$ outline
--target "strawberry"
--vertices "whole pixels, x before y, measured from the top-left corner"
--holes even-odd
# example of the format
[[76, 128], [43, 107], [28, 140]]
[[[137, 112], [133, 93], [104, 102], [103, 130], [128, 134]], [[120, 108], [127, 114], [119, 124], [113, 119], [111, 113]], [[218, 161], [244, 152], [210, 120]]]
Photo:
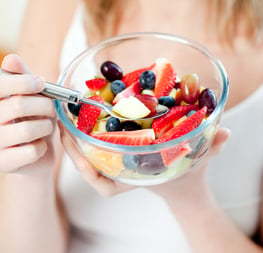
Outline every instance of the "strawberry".
[[[180, 143], [174, 147], [161, 151], [161, 155], [164, 165], [167, 166], [171, 165], [172, 162], [178, 161], [185, 157], [186, 155], [190, 153], [192, 149], [191, 149], [189, 144], [185, 143]], [[173, 165], [174, 167], [174, 164]]]
[[154, 130], [150, 129], [141, 129], [143, 130], [123, 131], [105, 132], [101, 132], [91, 133], [90, 135], [95, 138], [104, 141], [116, 144], [125, 145], [131, 145], [135, 146], [150, 145], [155, 138]]
[[154, 119], [152, 124], [152, 128], [153, 128], [155, 133], [158, 138], [160, 137], [166, 132], [173, 127], [173, 123], [179, 119], [184, 116], [188, 113], [193, 110], [199, 110], [198, 105], [185, 105], [181, 106], [177, 106], [170, 108], [168, 113], [167, 113], [161, 117]]
[[175, 75], [172, 64], [166, 59], [162, 58], [160, 58], [156, 60], [156, 63], [153, 71], [154, 71], [156, 76], [156, 80], [154, 92], [155, 96], [158, 98], [162, 96], [166, 96], [169, 95], [170, 92], [174, 86], [174, 81]]
[[207, 111], [207, 107], [205, 105], [203, 108], [199, 110], [188, 118], [183, 121], [163, 134], [162, 136], [152, 142], [155, 144], [166, 142], [182, 136], [190, 132], [196, 128], [200, 125], [205, 116]]
[[[83, 132], [87, 134], [89, 134], [92, 130], [96, 123], [101, 111], [101, 109], [95, 106], [83, 103], [82, 103], [80, 108], [78, 120], [77, 124], [77, 128]], [[101, 102], [102, 104], [104, 101], [104, 99], [100, 96], [92, 96], [88, 98]]]
[[107, 84], [107, 80], [103, 78], [93, 78], [95, 79], [87, 80], [86, 82], [86, 86], [92, 91], [97, 91], [103, 87]]
[[146, 68], [138, 69], [134, 71], [130, 72], [123, 76], [122, 80], [126, 86], [127, 87], [133, 84], [133, 83], [138, 81], [141, 74], [142, 73], [147, 70], [153, 69], [151, 68], [154, 66], [150, 66], [152, 67]]
[[151, 112], [151, 114], [157, 113], [156, 112], [156, 108], [158, 104], [158, 101], [155, 96], [154, 96], [147, 94], [138, 94], [134, 96], [141, 101]]
[[112, 102], [113, 105], [117, 103], [121, 98], [127, 98], [131, 96], [135, 96], [135, 95], [140, 93], [142, 89], [141, 85], [140, 85], [139, 81], [138, 81], [134, 83], [116, 95]]

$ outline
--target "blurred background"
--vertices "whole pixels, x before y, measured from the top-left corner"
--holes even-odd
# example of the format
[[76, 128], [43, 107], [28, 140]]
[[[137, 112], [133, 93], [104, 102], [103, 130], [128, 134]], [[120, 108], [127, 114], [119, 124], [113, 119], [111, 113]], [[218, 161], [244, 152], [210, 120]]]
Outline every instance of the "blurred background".
[[10, 52], [14, 52], [16, 49], [18, 36], [20, 31], [20, 28], [23, 17], [24, 11], [26, 6], [27, 0], [0, 0], [0, 55], [0, 61], [5, 54]]

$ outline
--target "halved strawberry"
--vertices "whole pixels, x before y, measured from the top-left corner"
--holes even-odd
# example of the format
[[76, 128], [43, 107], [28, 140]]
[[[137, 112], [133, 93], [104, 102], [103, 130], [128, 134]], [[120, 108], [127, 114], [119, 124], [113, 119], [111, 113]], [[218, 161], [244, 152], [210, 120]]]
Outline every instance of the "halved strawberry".
[[107, 80], [103, 78], [93, 78], [95, 79], [87, 80], [86, 82], [86, 86], [92, 91], [97, 91], [103, 87], [107, 84]]
[[203, 108], [199, 110], [188, 118], [183, 121], [163, 134], [162, 136], [152, 142], [155, 144], [166, 142], [182, 136], [190, 132], [199, 126], [206, 115], [207, 109], [207, 108], [205, 105]]
[[127, 87], [133, 84], [133, 83], [138, 81], [141, 74], [142, 73], [145, 71], [151, 69], [149, 68], [141, 68], [143, 69], [138, 69], [134, 71], [130, 72], [123, 76], [122, 80], [126, 86]]
[[163, 58], [160, 58], [156, 60], [156, 62], [155, 66], [153, 70], [154, 71], [156, 76], [156, 80], [154, 92], [155, 96], [158, 98], [162, 96], [167, 96], [174, 86], [174, 81], [175, 75], [172, 64], [167, 59]]
[[[77, 124], [77, 128], [83, 132], [87, 134], [89, 134], [92, 130], [96, 123], [101, 111], [101, 109], [95, 106], [83, 103], [82, 103], [80, 108], [78, 120]], [[103, 97], [99, 96], [92, 96], [88, 98], [91, 99], [101, 102], [102, 104], [104, 101]]]
[[138, 94], [134, 96], [141, 101], [151, 112], [150, 114], [152, 114], [156, 113], [156, 108], [158, 104], [158, 101], [156, 97], [148, 94]]
[[189, 154], [192, 150], [189, 144], [187, 143], [181, 143], [173, 147], [166, 150], [161, 151], [161, 156], [164, 164], [167, 166], [171, 165], [172, 162], [178, 161], [185, 157], [188, 153]]
[[141, 129], [143, 130], [125, 131], [106, 132], [102, 132], [92, 133], [91, 136], [97, 139], [107, 142], [123, 145], [131, 145], [135, 146], [150, 145], [155, 138], [154, 130], [150, 129]]
[[153, 124], [152, 122], [152, 127], [155, 132], [155, 133], [158, 138], [160, 137], [166, 132], [170, 129], [173, 128], [173, 123], [188, 113], [193, 110], [197, 110], [199, 109], [198, 105], [184, 105], [182, 106], [177, 106], [170, 108], [168, 113], [167, 113], [161, 117], [154, 119]]
[[123, 76], [122, 80], [126, 86], [127, 87], [133, 84], [133, 83], [138, 81], [140, 77], [140, 76], [143, 72], [148, 70], [152, 70], [155, 65], [156, 64], [154, 64], [149, 67], [138, 69], [128, 73]]
[[140, 93], [142, 89], [141, 85], [140, 85], [139, 81], [138, 81], [134, 83], [119, 93], [115, 96], [112, 102], [113, 105], [117, 103], [121, 98], [127, 98], [131, 96], [135, 96], [135, 95]]

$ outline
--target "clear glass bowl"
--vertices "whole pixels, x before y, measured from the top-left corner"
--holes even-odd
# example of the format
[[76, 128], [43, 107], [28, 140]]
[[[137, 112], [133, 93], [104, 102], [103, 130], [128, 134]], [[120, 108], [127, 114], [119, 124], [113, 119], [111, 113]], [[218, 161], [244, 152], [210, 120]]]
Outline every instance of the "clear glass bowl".
[[[67, 87], [79, 90], [85, 94], [87, 88], [85, 85], [85, 81], [101, 75], [100, 71], [100, 67], [102, 63], [109, 60], [118, 64], [122, 69], [124, 73], [149, 66], [158, 58], [166, 58], [171, 61], [176, 72], [180, 76], [189, 73], [197, 73], [201, 83], [205, 88], [210, 88], [215, 92], [217, 99], [217, 106], [211, 115], [199, 127], [187, 134], [181, 137], [165, 143], [145, 146], [133, 146], [113, 144], [96, 139], [78, 130], [73, 123], [72, 115], [68, 110], [67, 104], [56, 100], [55, 103], [57, 113], [61, 121], [67, 129], [72, 135], [77, 145], [89, 162], [101, 173], [107, 177], [120, 182], [135, 185], [151, 185], [163, 183], [176, 178], [195, 167], [206, 154], [213, 139], [228, 96], [228, 78], [224, 67], [217, 57], [210, 53], [205, 47], [194, 41], [181, 37], [168, 34], [156, 33], [134, 33], [111, 38], [101, 42], [91, 47], [76, 57], [59, 77], [58, 84]], [[168, 166], [164, 165], [161, 160], [161, 156], [166, 153], [178, 155], [177, 149], [183, 146], [191, 149], [192, 151], [186, 155], [177, 159]], [[123, 162], [123, 157], [128, 155], [131, 157], [139, 158], [143, 165], [140, 169], [131, 170], [124, 167]]]

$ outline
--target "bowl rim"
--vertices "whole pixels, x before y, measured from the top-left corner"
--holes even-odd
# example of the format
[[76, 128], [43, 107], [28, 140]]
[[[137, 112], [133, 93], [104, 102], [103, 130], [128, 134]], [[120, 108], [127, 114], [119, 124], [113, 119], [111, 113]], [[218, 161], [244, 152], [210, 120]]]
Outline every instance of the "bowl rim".
[[223, 112], [227, 100], [229, 89], [229, 81], [227, 73], [224, 66], [217, 56], [210, 52], [207, 47], [198, 42], [198, 41], [181, 36], [167, 33], [153, 32], [137, 32], [135, 33], [129, 33], [116, 36], [106, 39], [91, 46], [83, 51], [74, 58], [61, 73], [58, 78], [57, 84], [61, 86], [68, 73], [78, 65], [82, 58], [87, 54], [97, 51], [105, 46], [119, 41], [135, 39], [139, 37], [146, 37], [175, 41], [193, 48], [197, 50], [201, 53], [213, 64], [214, 64], [221, 76], [222, 82], [222, 90], [220, 98], [215, 109], [206, 121], [192, 131], [181, 137], [163, 143], [143, 146], [120, 145], [99, 140], [84, 133], [75, 127], [73, 123], [69, 120], [64, 111], [61, 101], [55, 99], [55, 109], [60, 120], [69, 132], [91, 145], [104, 150], [113, 152], [132, 153], [145, 153], [156, 152], [171, 148], [183, 142], [187, 142], [203, 133], [210, 125], [213, 122], [219, 117], [221, 112]]

